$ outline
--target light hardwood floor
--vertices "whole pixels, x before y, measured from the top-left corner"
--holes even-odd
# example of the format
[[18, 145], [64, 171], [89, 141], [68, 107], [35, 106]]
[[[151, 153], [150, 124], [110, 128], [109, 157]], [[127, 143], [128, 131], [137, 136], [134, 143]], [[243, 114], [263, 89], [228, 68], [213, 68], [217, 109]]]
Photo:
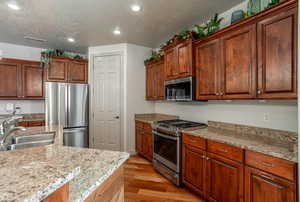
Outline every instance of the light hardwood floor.
[[189, 191], [185, 188], [179, 188], [175, 186], [154, 170], [150, 162], [138, 156], [131, 156], [124, 166], [125, 202], [188, 202], [205, 202], [197, 196]]

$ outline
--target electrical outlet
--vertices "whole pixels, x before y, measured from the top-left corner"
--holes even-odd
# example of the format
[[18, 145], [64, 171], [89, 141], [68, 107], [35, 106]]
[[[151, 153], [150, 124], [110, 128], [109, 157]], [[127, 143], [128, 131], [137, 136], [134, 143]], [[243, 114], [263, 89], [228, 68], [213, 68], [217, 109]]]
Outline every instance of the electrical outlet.
[[265, 122], [269, 122], [269, 117], [270, 119], [269, 114], [270, 113], [264, 113], [264, 117], [263, 118]]

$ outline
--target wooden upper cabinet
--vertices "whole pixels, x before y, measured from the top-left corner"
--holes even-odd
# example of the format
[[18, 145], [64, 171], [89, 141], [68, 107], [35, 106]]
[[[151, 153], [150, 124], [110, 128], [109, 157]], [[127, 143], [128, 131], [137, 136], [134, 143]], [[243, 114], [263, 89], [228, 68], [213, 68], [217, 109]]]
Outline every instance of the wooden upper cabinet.
[[20, 100], [25, 99], [44, 99], [43, 94], [43, 68], [41, 67], [39, 62], [22, 60], [12, 59], [3, 58], [0, 62], [0, 99], [16, 99]]
[[264, 19], [258, 22], [258, 71], [258, 91], [257, 93], [259, 98], [268, 99], [272, 98], [279, 99], [297, 98], [297, 22], [298, 24], [297, 15], [297, 7], [292, 8], [285, 8], [276, 13], [272, 13], [264, 18]]
[[224, 97], [221, 99], [239, 99], [254, 98], [256, 89], [256, 25], [252, 24], [232, 31], [225, 34], [221, 39], [221, 75], [220, 82], [221, 82], [219, 95]]
[[164, 100], [165, 96], [165, 88], [164, 83], [165, 79], [164, 74], [164, 62], [163, 60], [159, 62], [156, 65], [156, 83], [157, 81], [156, 88], [157, 89], [156, 91], [157, 99], [160, 100]]
[[2, 60], [0, 60], [0, 98], [3, 99], [8, 98], [6, 99], [13, 98], [17, 98], [19, 95], [20, 97], [20, 85], [21, 87], [20, 78], [21, 73], [20, 75], [21, 68], [20, 70], [20, 65], [16, 63], [10, 63]]
[[179, 75], [184, 77], [191, 76], [192, 74], [192, 63], [193, 59], [192, 50], [192, 42], [189, 40], [178, 45], [177, 48], [177, 71], [176, 71]]
[[219, 202], [243, 202], [244, 197], [243, 192], [244, 194], [244, 168], [243, 164], [212, 154], [208, 153], [208, 159], [206, 169], [206, 193], [207, 197], [210, 201]]
[[245, 202], [295, 202], [297, 201], [296, 196], [297, 196], [296, 191], [296, 187], [295, 183], [289, 181], [268, 173], [253, 168], [247, 167], [245, 169]]
[[87, 77], [88, 73], [87, 63], [86, 62], [70, 61], [68, 65], [68, 82], [79, 83], [86, 83], [88, 79]]
[[51, 62], [47, 68], [47, 81], [48, 81], [67, 82], [68, 78], [67, 80], [68, 63], [68, 60], [62, 59], [52, 59]]
[[166, 80], [170, 80], [187, 77], [192, 76], [193, 76], [194, 73], [193, 68], [193, 59], [192, 44], [192, 40], [187, 40], [179, 43], [175, 46], [165, 48], [165, 76]]
[[219, 86], [220, 60], [219, 61], [220, 55], [220, 43], [218, 38], [213, 40], [196, 45], [195, 49], [196, 67], [196, 99], [199, 100], [214, 99], [218, 99]]
[[22, 68], [23, 88], [23, 96], [27, 98], [43, 98], [44, 94], [43, 89], [44, 91], [43, 72], [43, 68], [40, 67], [40, 65], [30, 65], [24, 64], [23, 66], [22, 64]]
[[60, 57], [56, 57], [52, 59], [50, 64], [47, 68], [46, 80], [50, 82], [61, 82], [80, 83], [87, 83], [88, 81], [88, 62], [85, 60], [73, 60], [66, 58]]
[[157, 61], [146, 64], [146, 99], [149, 100], [163, 100], [165, 96], [164, 83], [164, 61], [162, 60], [158, 61]]
[[177, 73], [175, 71], [176, 67], [175, 66], [176, 63], [175, 59], [176, 61], [175, 53], [176, 55], [175, 48], [172, 48], [165, 51], [165, 63], [164, 61], [165, 65], [165, 74], [166, 80], [170, 80], [175, 78], [175, 76]]
[[197, 192], [203, 196], [204, 194], [204, 187], [205, 179], [204, 181], [205, 171], [205, 152], [199, 149], [185, 145], [183, 147], [183, 176], [183, 182], [188, 186], [192, 188], [193, 188], [193, 190]]

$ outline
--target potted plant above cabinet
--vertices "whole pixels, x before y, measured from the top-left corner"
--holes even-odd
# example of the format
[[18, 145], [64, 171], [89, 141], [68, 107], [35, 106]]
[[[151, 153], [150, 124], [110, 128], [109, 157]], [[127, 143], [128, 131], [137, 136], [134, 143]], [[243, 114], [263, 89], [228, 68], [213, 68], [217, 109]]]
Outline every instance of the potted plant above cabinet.
[[165, 76], [166, 80], [170, 80], [187, 77], [192, 76], [194, 75], [193, 62], [193, 50], [192, 52], [193, 44], [192, 39], [183, 39], [179, 40], [174, 40], [171, 44], [167, 45], [162, 48], [164, 50], [165, 56], [164, 67], [165, 65]]
[[84, 59], [70, 59], [65, 57], [59, 56], [53, 56], [49, 64], [45, 65], [46, 73], [46, 81], [62, 82], [79, 83], [87, 83], [88, 81], [88, 61]]

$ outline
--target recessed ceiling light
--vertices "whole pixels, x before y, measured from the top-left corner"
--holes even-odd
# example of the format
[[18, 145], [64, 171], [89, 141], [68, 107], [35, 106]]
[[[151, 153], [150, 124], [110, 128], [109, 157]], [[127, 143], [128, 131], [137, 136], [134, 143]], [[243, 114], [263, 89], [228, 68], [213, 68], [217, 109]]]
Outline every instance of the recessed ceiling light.
[[71, 38], [66, 39], [70, 42], [75, 42], [75, 39], [70, 37]]
[[132, 5], [131, 7], [132, 11], [137, 12], [139, 12], [141, 10], [141, 6], [137, 5]]
[[15, 10], [20, 10], [20, 8], [17, 4], [13, 3], [8, 3], [7, 6], [12, 9]]
[[116, 35], [120, 35], [121, 33], [122, 32], [118, 29], [116, 29], [112, 32]]

